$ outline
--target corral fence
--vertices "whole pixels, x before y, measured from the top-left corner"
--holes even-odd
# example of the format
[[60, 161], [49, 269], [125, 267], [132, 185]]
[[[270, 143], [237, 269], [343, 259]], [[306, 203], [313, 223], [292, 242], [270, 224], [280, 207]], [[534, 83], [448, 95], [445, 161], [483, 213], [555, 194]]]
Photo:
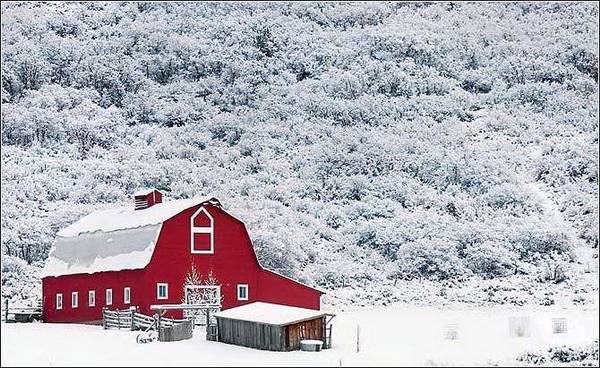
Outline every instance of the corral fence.
[[4, 307], [1, 314], [3, 321], [9, 323], [21, 322], [25, 322], [42, 321], [42, 307], [41, 302], [38, 306], [28, 307], [10, 307], [8, 299], [6, 299], [4, 303]]
[[137, 311], [137, 309], [133, 307], [129, 309], [118, 310], [110, 310], [106, 308], [103, 308], [103, 327], [107, 329], [111, 328], [137, 330], [148, 330], [155, 322], [157, 318], [160, 322], [160, 328], [172, 327], [174, 325], [190, 321], [185, 319], [181, 320], [162, 317], [153, 317], [142, 314]]

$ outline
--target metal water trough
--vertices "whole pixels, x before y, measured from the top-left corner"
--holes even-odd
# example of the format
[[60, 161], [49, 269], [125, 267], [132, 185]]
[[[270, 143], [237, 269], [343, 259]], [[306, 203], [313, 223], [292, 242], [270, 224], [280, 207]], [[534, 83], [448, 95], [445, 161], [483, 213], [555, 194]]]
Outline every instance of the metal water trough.
[[323, 343], [323, 341], [319, 340], [301, 340], [300, 343], [300, 350], [305, 351], [317, 352], [321, 350]]
[[164, 327], [161, 326], [159, 329], [158, 340], [162, 342], [168, 342], [179, 341], [188, 339], [192, 338], [193, 332], [193, 322], [190, 320], [186, 320], [179, 323], [173, 324], [172, 326]]

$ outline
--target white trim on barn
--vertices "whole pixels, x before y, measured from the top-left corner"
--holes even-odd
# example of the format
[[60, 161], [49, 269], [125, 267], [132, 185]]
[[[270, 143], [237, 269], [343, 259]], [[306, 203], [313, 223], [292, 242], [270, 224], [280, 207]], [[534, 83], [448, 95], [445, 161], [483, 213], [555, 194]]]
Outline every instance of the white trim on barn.
[[62, 306], [63, 297], [62, 293], [57, 293], [56, 296], [56, 309], [58, 310], [62, 310], [63, 304]]
[[94, 307], [95, 305], [95, 290], [89, 290], [88, 293], [88, 306], [90, 307]]
[[[237, 284], [237, 300], [242, 301], [249, 300], [249, 288], [248, 284]], [[244, 295], [242, 295], [241, 290], [244, 290]]]
[[130, 304], [131, 300], [131, 288], [129, 287], [124, 287], [124, 291], [123, 296], [124, 300], [124, 304]]
[[72, 308], [78, 308], [78, 292], [72, 292], [71, 299], [72, 302], [71, 305]]
[[[190, 249], [192, 254], [214, 254], [214, 219], [210, 214], [204, 207], [200, 207], [190, 218]], [[210, 234], [210, 250], [196, 250], [194, 244], [194, 234]], [[194, 220], [200, 213], [204, 213], [208, 217], [210, 221], [210, 226], [194, 226]]]
[[[169, 298], [169, 296], [168, 283], [157, 283], [156, 286], [156, 299], [161, 300], [165, 300]], [[161, 296], [161, 287], [164, 287], [164, 295]]]
[[108, 305], [112, 305], [113, 299], [113, 293], [112, 289], [108, 288], [110, 289], [106, 289], [105, 296], [105, 303], [108, 307]]

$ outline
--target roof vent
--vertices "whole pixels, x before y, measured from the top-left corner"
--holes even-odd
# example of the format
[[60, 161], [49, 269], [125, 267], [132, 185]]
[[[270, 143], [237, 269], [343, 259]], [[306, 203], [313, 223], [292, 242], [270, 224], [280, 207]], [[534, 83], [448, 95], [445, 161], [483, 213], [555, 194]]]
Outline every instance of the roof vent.
[[133, 194], [134, 198], [135, 206], [135, 210], [140, 210], [148, 208], [154, 205], [162, 202], [162, 194], [159, 190], [153, 189], [142, 189], [137, 191]]

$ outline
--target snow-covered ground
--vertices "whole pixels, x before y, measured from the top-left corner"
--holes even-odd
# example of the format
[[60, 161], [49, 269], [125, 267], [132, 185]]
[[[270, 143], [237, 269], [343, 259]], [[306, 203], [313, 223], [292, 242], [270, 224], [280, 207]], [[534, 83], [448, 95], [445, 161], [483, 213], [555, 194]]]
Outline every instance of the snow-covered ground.
[[[541, 308], [501, 308], [471, 309], [467, 307], [441, 308], [420, 308], [400, 305], [384, 308], [360, 309], [339, 313], [334, 320], [332, 349], [317, 353], [301, 352], [267, 352], [213, 342], [205, 341], [204, 334], [196, 331], [194, 338], [188, 341], [169, 343], [156, 342], [143, 345], [135, 343], [136, 332], [112, 330], [104, 330], [100, 327], [70, 324], [2, 324], [1, 365], [140, 365], [149, 366], [182, 365], [188, 366], [277, 365], [311, 366], [318, 365], [338, 366], [343, 365], [442, 365], [513, 363], [516, 355], [526, 350], [534, 350], [560, 344], [586, 345], [598, 337], [598, 308], [564, 310], [557, 307]], [[508, 320], [512, 317], [530, 317], [530, 337], [510, 337]], [[552, 318], [566, 317], [568, 333], [552, 334]], [[444, 333], [450, 324], [456, 324], [457, 340], [444, 339]], [[360, 324], [360, 352], [356, 352], [356, 326]]]

